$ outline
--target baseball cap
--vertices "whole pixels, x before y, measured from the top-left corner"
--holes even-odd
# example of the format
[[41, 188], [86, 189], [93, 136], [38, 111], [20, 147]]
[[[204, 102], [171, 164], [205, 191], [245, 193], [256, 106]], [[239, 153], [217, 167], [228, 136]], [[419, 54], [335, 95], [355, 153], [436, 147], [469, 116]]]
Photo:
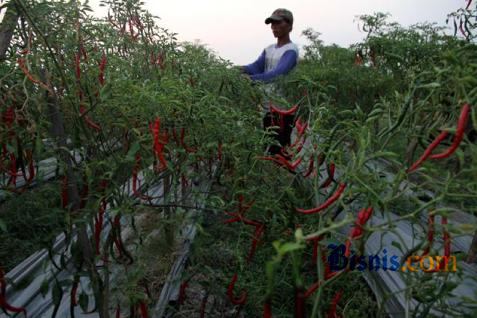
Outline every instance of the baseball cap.
[[269, 24], [273, 21], [279, 21], [284, 20], [288, 22], [288, 23], [292, 25], [293, 23], [293, 16], [291, 12], [291, 11], [288, 10], [283, 8], [279, 8], [274, 11], [271, 16], [266, 19], [264, 23]]

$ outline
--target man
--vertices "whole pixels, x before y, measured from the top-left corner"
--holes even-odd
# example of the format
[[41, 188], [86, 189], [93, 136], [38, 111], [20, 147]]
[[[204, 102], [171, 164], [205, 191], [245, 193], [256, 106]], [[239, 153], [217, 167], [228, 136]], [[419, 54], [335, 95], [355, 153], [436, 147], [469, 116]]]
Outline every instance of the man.
[[[279, 8], [274, 11], [271, 16], [265, 20], [265, 24], [270, 24], [274, 37], [277, 38], [277, 43], [270, 45], [264, 49], [259, 58], [253, 63], [242, 67], [242, 71], [249, 75], [250, 79], [254, 81], [259, 81], [264, 83], [265, 92], [268, 96], [272, 93], [280, 95], [273, 84], [272, 81], [279, 76], [288, 74], [296, 65], [298, 61], [298, 47], [290, 39], [290, 35], [293, 25], [293, 15], [288, 9]], [[280, 153], [281, 148], [290, 144], [294, 115], [286, 115], [284, 119], [284, 127], [277, 131], [276, 140], [280, 143], [281, 147], [274, 145], [270, 146], [269, 151], [270, 154], [276, 154]], [[269, 108], [268, 97], [264, 104], [264, 109], [265, 115], [263, 119], [263, 123], [265, 131], [272, 126], [272, 122], [278, 122], [278, 120], [272, 118]]]

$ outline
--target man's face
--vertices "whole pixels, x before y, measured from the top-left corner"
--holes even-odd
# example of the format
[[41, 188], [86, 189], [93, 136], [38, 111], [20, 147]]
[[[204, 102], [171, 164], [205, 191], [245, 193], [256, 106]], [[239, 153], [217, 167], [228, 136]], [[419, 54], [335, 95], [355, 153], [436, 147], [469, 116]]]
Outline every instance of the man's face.
[[281, 21], [272, 21], [271, 24], [271, 28], [274, 35], [274, 37], [278, 38], [282, 37], [286, 35], [290, 32], [291, 28], [291, 27], [288, 22], [284, 20], [279, 20]]

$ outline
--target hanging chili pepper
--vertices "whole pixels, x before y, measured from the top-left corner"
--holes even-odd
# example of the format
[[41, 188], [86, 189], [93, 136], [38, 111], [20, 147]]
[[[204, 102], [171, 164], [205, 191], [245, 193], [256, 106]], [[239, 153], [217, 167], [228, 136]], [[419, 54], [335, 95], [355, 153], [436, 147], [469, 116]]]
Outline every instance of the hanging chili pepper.
[[451, 242], [449, 233], [446, 228], [446, 227], [444, 226], [448, 224], [447, 217], [442, 217], [441, 222], [442, 226], [443, 224], [444, 232], [443, 236], [444, 244], [444, 256], [448, 257], [450, 256], [451, 246]]
[[300, 157], [293, 162], [291, 164], [288, 159], [287, 159], [283, 156], [279, 154], [277, 154], [272, 157], [270, 156], [263, 157], [259, 157], [259, 159], [263, 160], [272, 161], [279, 164], [279, 165], [287, 168], [292, 171], [295, 171], [298, 166], [302, 161], [304, 157]]
[[205, 318], [205, 315], [206, 307], [209, 295], [207, 291], [206, 293], [202, 299], [201, 303], [200, 312], [200, 318]]
[[156, 156], [159, 160], [160, 164], [159, 170], [161, 171], [167, 168], [167, 162], [165, 159], [163, 152], [165, 144], [167, 144], [168, 140], [168, 136], [167, 131], [162, 135], [162, 142], [160, 139], [160, 126], [161, 128], [160, 118], [158, 117], [153, 124], [150, 125], [150, 129], [152, 133], [153, 137], [153, 146], [154, 152]]
[[423, 154], [411, 167], [406, 170], [407, 173], [410, 173], [417, 169], [431, 154], [434, 149], [447, 137], [448, 133], [447, 131], [442, 131], [436, 138], [425, 150]]
[[2, 114], [2, 121], [6, 124], [7, 128], [11, 128], [15, 119], [15, 107], [13, 106], [9, 106], [11, 107], [7, 107], [7, 108]]
[[16, 186], [17, 175], [18, 177], [19, 175], [17, 171], [17, 161], [15, 156], [14, 153], [10, 153], [10, 169], [9, 173], [10, 177], [8, 183], [7, 181], [7, 186], [11, 184], [11, 186], [12, 184], [15, 188]]
[[121, 315], [121, 311], [119, 303], [118, 302], [116, 309], [116, 311], [115, 318], [122, 318], [120, 317]]
[[313, 249], [312, 260], [313, 264], [316, 264], [318, 255], [318, 251], [319, 243], [324, 237], [324, 234], [314, 237], [310, 238], [307, 240], [313, 242]]
[[221, 161], [222, 161], [222, 142], [219, 141], [218, 144], [218, 160]]
[[306, 122], [302, 122], [300, 117], [298, 117], [295, 122], [295, 126], [297, 130], [298, 134], [298, 136], [302, 136], [305, 132], [307, 127], [308, 127], [308, 123]]
[[335, 164], [332, 162], [329, 167], [328, 172], [328, 176], [327, 180], [323, 182], [323, 184], [318, 187], [320, 188], [326, 188], [333, 182], [334, 178], [335, 168]]
[[290, 115], [294, 114], [297, 110], [298, 109], [298, 105], [295, 105], [291, 108], [287, 110], [283, 110], [278, 108], [272, 104], [270, 102], [270, 110], [273, 112], [275, 112], [281, 115]]
[[306, 172], [303, 176], [305, 178], [309, 177], [314, 170], [314, 157], [312, 156], [310, 156], [310, 159], [308, 168]]
[[462, 109], [458, 120], [456, 133], [455, 133], [453, 141], [450, 147], [445, 151], [441, 153], [432, 155], [429, 157], [432, 159], [441, 159], [446, 158], [453, 154], [456, 150], [460, 144], [463, 139], [465, 133], [465, 129], [469, 118], [470, 110], [470, 104], [465, 104]]
[[313, 284], [304, 292], [304, 297], [307, 298], [313, 294], [319, 287], [321, 284], [321, 282], [317, 282]]
[[272, 313], [271, 300], [266, 300], [264, 305], [263, 318], [272, 318]]
[[135, 157], [135, 166], [133, 167], [132, 176], [132, 186], [133, 194], [134, 196], [138, 196], [140, 195], [138, 192], [138, 172], [140, 168], [141, 157], [139, 153], [137, 153]]
[[141, 301], [139, 305], [140, 306], [140, 310], [141, 316], [143, 318], [148, 318], [148, 310], [147, 306], [144, 301]]
[[0, 268], [0, 308], [4, 310], [5, 312], [9, 311], [15, 313], [20, 313], [20, 312], [24, 313], [25, 317], [27, 316], [27, 312], [25, 308], [23, 307], [16, 307], [9, 304], [6, 300], [6, 282], [4, 276], [4, 272], [2, 268]]
[[234, 287], [238, 277], [237, 274], [236, 272], [228, 286], [227, 291], [227, 293], [228, 297], [232, 304], [237, 305], [244, 305], [246, 301], [247, 297], [247, 293], [246, 291], [242, 291], [242, 293], [240, 297], [239, 298], [235, 298], [233, 294]]
[[341, 298], [343, 294], [343, 293], [342, 289], [341, 291], [337, 292], [331, 302], [331, 303], [327, 316], [327, 318], [340, 318], [340, 317], [336, 312], [337, 305]]
[[310, 209], [306, 209], [296, 208], [296, 211], [305, 214], [313, 214], [321, 211], [325, 209], [339, 199], [341, 195], [344, 191], [346, 187], [346, 184], [342, 183], [341, 183], [335, 193], [328, 198], [325, 202], [317, 207]]
[[29, 159], [28, 170], [28, 178], [25, 178], [28, 184], [31, 183], [35, 176], [35, 170], [34, 161], [32, 157], [32, 151], [28, 151], [27, 153], [28, 161]]
[[87, 62], [88, 61], [88, 57], [86, 49], [85, 49], [83, 44], [81, 42], [80, 49], [80, 50], [84, 60]]
[[295, 312], [294, 317], [297, 318], [304, 318], [306, 313], [305, 304], [306, 306], [306, 300], [305, 291], [301, 288], [296, 287], [295, 290]]
[[89, 127], [94, 129], [99, 132], [101, 129], [100, 125], [97, 124], [93, 122], [89, 116], [85, 114], [87, 111], [87, 110], [84, 105], [80, 105], [80, 114], [84, 119], [86, 123]]
[[256, 226], [252, 241], [252, 245], [248, 256], [247, 258], [247, 262], [250, 262], [254, 255], [256, 250], [257, 245], [263, 233], [265, 228], [264, 224], [259, 224], [261, 225]]
[[95, 229], [94, 233], [95, 239], [95, 247], [96, 255], [100, 255], [100, 248], [101, 234], [103, 227], [104, 218], [104, 214], [106, 210], [107, 203], [103, 198], [100, 203], [99, 211], [97, 216], [95, 216]]
[[104, 52], [103, 52], [101, 60], [99, 66], [99, 74], [98, 79], [101, 86], [104, 86], [105, 83], [104, 74], [105, 69], [107, 61], [107, 58]]
[[79, 81], [81, 78], [80, 58], [80, 55], [81, 54], [77, 53], [75, 55], [75, 75], [77, 80]]
[[75, 276], [72, 287], [70, 295], [71, 301], [71, 306], [75, 307], [76, 305], [77, 307], [77, 300], [76, 298], [79, 281], [79, 278], [76, 276]]
[[428, 228], [427, 239], [428, 245], [424, 251], [423, 252], [422, 256], [428, 255], [431, 247], [433, 243], [434, 237], [434, 226], [435, 216], [433, 215], [429, 215], [428, 218]]
[[18, 58], [18, 60], [17, 61], [20, 68], [27, 77], [31, 82], [39, 85], [43, 88], [51, 93], [53, 93], [51, 89], [45, 84], [39, 80], [33, 77], [33, 75], [29, 72], [28, 68], [25, 64], [25, 59], [23, 58]]
[[182, 282], [180, 286], [178, 301], [178, 304], [181, 305], [185, 302], [186, 298], [186, 291], [189, 285], [189, 281], [187, 280], [186, 280]]
[[364, 232], [363, 225], [365, 225], [371, 216], [373, 209], [372, 207], [367, 207], [369, 208], [364, 208], [359, 211], [357, 219], [355, 222], [355, 225], [351, 231], [351, 232], [346, 242], [345, 256], [348, 257], [350, 256], [350, 252], [351, 240], [354, 240], [360, 238]]

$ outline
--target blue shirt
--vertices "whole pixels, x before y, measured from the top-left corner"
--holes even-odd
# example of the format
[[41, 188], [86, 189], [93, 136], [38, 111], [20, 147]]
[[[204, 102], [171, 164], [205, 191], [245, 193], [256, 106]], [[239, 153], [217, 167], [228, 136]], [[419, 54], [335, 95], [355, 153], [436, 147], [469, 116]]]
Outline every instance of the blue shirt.
[[278, 48], [275, 43], [264, 49], [258, 59], [254, 62], [244, 67], [245, 73], [249, 75], [252, 80], [257, 81], [261, 81], [267, 83], [273, 80], [280, 75], [284, 75], [291, 71], [297, 64], [298, 58], [298, 48], [294, 43], [290, 42]]

